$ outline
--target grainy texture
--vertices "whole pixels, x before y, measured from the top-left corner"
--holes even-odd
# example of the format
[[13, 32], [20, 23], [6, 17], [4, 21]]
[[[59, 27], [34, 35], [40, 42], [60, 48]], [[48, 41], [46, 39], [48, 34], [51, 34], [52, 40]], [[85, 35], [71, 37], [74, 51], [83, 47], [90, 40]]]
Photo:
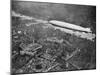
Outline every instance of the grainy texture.
[[[95, 69], [96, 67], [96, 36], [93, 37], [92, 41], [85, 38], [79, 37], [81, 36], [76, 36], [76, 34], [82, 34], [84, 36], [83, 34], [87, 34], [87, 36], [89, 36], [88, 34], [91, 34], [96, 35], [96, 6], [77, 5], [71, 4], [62, 4], [52, 3], [34, 2], [14, 1], [12, 1], [11, 14], [12, 12], [11, 18], [12, 22], [11, 27], [11, 38], [12, 36], [11, 45], [11, 73], [14, 74], [23, 74], [49, 72], [71, 71], [80, 70], [84, 70]], [[67, 33], [67, 31], [71, 29], [69, 29], [61, 28], [64, 30], [68, 30], [65, 32], [66, 31], [62, 31], [60, 27], [56, 28], [57, 27], [47, 22], [51, 20], [58, 20], [73, 24], [92, 29], [92, 32], [90, 33], [83, 32], [77, 31], [76, 33], [74, 29], [70, 31], [75, 32], [75, 36], [74, 34]]]

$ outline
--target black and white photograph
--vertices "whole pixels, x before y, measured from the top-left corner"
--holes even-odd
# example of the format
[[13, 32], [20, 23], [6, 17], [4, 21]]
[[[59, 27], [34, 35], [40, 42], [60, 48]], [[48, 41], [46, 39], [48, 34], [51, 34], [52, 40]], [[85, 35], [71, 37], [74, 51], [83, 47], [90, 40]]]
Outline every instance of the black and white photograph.
[[29, 1], [11, 0], [11, 11], [10, 9], [11, 15], [10, 14], [11, 20], [11, 30], [10, 34], [11, 40], [11, 59], [10, 57], [11, 63], [11, 75], [24, 74], [37, 74], [42, 73], [61, 72], [81, 71], [86, 70], [96, 70], [96, 6], [94, 5], [71, 4], [67, 3], [59, 3], [49, 2], [33, 1]]

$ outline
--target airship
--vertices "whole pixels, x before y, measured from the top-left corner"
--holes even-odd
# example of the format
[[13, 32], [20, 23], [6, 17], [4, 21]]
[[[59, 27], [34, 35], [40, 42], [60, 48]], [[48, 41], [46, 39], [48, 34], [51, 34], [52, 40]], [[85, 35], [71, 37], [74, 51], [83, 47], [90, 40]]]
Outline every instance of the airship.
[[54, 25], [62, 27], [71, 29], [81, 31], [88, 32], [92, 32], [90, 28], [87, 28], [77, 25], [65, 22], [56, 20], [50, 20], [49, 23]]

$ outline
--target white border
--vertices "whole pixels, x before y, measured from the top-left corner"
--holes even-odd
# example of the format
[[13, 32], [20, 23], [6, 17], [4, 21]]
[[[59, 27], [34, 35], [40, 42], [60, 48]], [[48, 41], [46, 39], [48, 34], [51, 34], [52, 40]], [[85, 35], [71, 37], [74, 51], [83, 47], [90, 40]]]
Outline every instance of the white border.
[[[0, 11], [1, 9], [0, 14], [0, 27], [1, 25], [0, 30], [0, 75], [9, 75], [10, 73], [10, 0], [0, 0]], [[95, 70], [91, 70], [77, 71], [63, 72], [43, 73], [38, 73], [38, 75], [58, 75], [56, 74], [61, 75], [67, 75], [65, 74], [69, 75], [67, 74], [74, 75], [89, 75], [87, 74], [95, 75], [99, 75], [100, 71], [100, 57], [99, 59], [100, 55], [100, 49], [99, 51], [100, 47], [99, 48], [100, 40], [100, 34], [99, 36], [100, 28], [99, 30], [100, 26], [100, 21], [99, 23], [100, 17], [100, 1], [98, 0], [30, 0], [32, 1], [36, 1], [47, 2], [62, 3], [77, 4], [92, 5], [96, 5], [97, 9], [97, 69]], [[31, 1], [29, 0], [28, 0], [26, 1]], [[27, 74], [25, 75], [30, 75], [28, 74]]]
[[47, 2], [60, 3], [64, 3], [73, 4], [77, 4], [90, 5], [96, 5], [97, 3], [97, 1], [95, 0], [15, 0], [18, 1], [34, 1], [43, 2]]

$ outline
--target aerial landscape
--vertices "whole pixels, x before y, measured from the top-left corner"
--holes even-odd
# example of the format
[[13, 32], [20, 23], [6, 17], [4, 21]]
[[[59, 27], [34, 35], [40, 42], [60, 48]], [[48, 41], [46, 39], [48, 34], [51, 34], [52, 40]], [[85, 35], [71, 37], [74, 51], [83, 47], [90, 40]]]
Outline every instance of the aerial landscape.
[[57, 3], [42, 2], [28, 1], [20, 1], [14, 0], [16, 1], [12, 1], [11, 8], [11, 73], [12, 75], [19, 74], [27, 74], [40, 73], [57, 72], [72, 71], [85, 70], [89, 70], [96, 69], [96, 6], [84, 5], [67, 4]]

